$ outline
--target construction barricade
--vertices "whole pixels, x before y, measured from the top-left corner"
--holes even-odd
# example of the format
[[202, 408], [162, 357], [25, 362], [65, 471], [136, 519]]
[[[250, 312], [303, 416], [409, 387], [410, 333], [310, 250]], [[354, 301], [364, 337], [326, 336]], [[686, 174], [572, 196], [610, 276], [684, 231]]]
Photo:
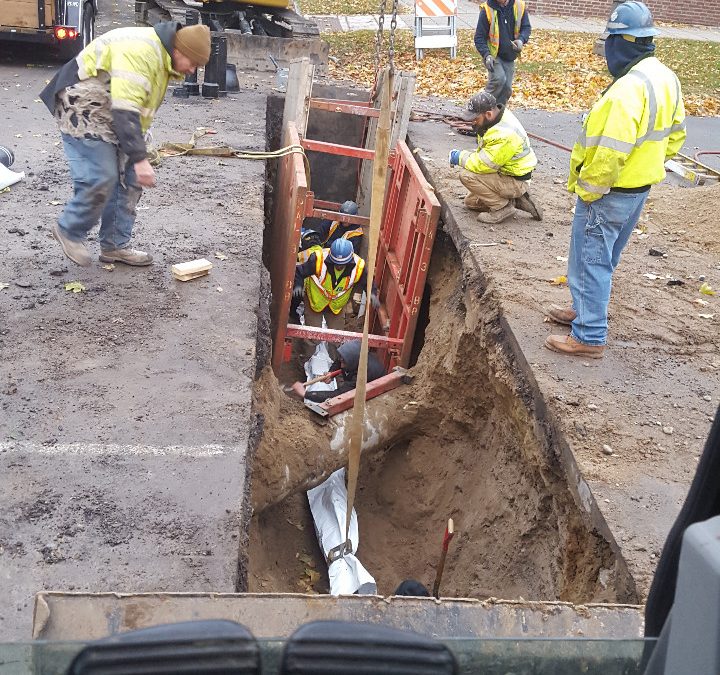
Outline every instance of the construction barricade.
[[450, 57], [455, 59], [457, 51], [457, 0], [415, 0], [415, 42], [416, 60], [421, 60], [424, 56], [424, 49], [450, 48]]

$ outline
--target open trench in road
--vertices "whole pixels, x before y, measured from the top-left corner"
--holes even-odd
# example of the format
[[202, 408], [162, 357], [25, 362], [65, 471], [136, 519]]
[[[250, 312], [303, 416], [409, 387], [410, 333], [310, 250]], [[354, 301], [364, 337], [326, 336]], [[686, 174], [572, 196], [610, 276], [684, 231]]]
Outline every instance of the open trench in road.
[[[635, 603], [639, 596], [624, 561], [591, 513], [587, 488], [568, 465], [529, 368], [502, 316], [501, 308], [486, 279], [462, 259], [449, 237], [439, 230], [435, 244], [415, 344], [414, 382], [369, 402], [368, 417], [376, 421], [375, 442], [363, 454], [356, 502], [360, 533], [359, 558], [376, 580], [379, 594], [390, 595], [402, 579], [414, 578], [431, 587], [446, 521], [452, 516], [457, 532], [447, 561], [441, 594], [454, 597]], [[252, 464], [250, 488], [254, 513], [249, 524], [248, 592], [329, 592], [325, 561], [317, 541], [305, 491], [345, 463], [340, 419], [320, 427], [300, 402], [286, 398], [268, 365], [255, 386], [255, 409], [263, 419], [263, 434]], [[271, 187], [266, 195], [266, 214], [277, 197]], [[302, 373], [290, 369], [279, 376], [290, 381]], [[271, 242], [265, 241], [266, 264], [274, 252]], [[266, 344], [257, 354], [269, 353]]]

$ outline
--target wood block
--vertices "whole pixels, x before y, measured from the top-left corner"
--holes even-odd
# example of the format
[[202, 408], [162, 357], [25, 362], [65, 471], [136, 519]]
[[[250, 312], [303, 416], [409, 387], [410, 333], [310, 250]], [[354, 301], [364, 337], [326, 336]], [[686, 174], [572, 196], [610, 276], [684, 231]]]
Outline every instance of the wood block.
[[[0, 18], [0, 25], [27, 28], [38, 28], [38, 5], [37, 0], [2, 0], [2, 10]], [[45, 22], [46, 26], [52, 26], [54, 18], [54, 2], [51, 0], [45, 0]]]
[[212, 268], [212, 263], [206, 259], [197, 259], [199, 260], [190, 261], [173, 265], [171, 269], [174, 278], [180, 281], [186, 281], [203, 276], [207, 275]]

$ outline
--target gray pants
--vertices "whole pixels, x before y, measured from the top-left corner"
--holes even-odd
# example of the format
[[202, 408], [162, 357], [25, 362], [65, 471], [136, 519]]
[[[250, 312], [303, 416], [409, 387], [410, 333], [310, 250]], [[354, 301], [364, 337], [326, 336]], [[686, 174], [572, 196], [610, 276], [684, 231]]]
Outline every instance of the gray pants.
[[496, 57], [493, 70], [488, 72], [488, 81], [486, 85], [485, 90], [493, 95], [496, 99], [498, 104], [506, 104], [512, 92], [512, 85], [515, 68], [515, 61], [505, 61]]

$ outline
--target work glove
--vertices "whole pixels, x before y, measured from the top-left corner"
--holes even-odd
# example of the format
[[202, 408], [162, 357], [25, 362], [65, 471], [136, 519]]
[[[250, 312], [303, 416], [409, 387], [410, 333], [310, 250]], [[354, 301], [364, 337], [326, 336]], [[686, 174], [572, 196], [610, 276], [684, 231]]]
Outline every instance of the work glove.
[[494, 57], [491, 55], [489, 55], [485, 57], [484, 62], [485, 60], [485, 65], [488, 71], [494, 71], [494, 67], [495, 61]]
[[372, 292], [371, 295], [371, 301], [372, 307], [376, 310], [380, 309], [381, 304], [378, 296], [376, 292]]
[[519, 52], [518, 53], [522, 51], [524, 44], [522, 40], [518, 39], [511, 42], [512, 46], [514, 50], [514, 51]]
[[449, 162], [451, 166], [458, 166], [460, 161], [460, 157], [461, 151], [456, 149], [452, 149], [449, 154]]
[[303, 297], [304, 291], [304, 287], [302, 286], [295, 286], [293, 289], [293, 297], [297, 299], [302, 299]]

